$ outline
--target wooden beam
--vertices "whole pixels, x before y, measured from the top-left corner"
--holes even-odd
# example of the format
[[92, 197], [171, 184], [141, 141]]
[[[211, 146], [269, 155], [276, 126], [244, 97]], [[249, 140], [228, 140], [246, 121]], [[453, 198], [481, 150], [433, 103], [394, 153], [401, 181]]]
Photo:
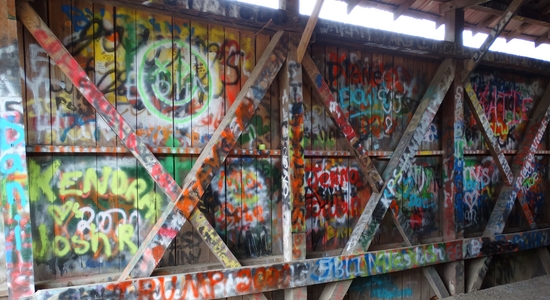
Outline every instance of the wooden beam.
[[[90, 103], [147, 171], [171, 201], [172, 207], [181, 195], [182, 191], [175, 181], [164, 169], [160, 163], [148, 148], [139, 138], [131, 127], [91, 81], [87, 76], [85, 72], [34, 11], [26, 1], [18, 2], [18, 16], [36, 39], [38, 43], [42, 46], [59, 67], [80, 91], [86, 100]], [[234, 256], [204, 216], [198, 209], [184, 216], [191, 219], [190, 220], [216, 256], [225, 266], [236, 266], [240, 265]], [[154, 268], [164, 253], [160, 253], [158, 244], [149, 244], [146, 237], [140, 248], [142, 252], [154, 245], [156, 253], [152, 256], [155, 261]], [[179, 217], [170, 219], [172, 225], [175, 221], [182, 226], [186, 219], [179, 213]], [[175, 231], [169, 231], [165, 230], [173, 240], [179, 229]], [[124, 276], [132, 270], [133, 266], [128, 266], [122, 276]]]
[[333, 122], [344, 136], [353, 155], [359, 164], [362, 171], [374, 192], [380, 192], [384, 182], [355, 131], [346, 117], [346, 115], [331, 92], [329, 88], [310, 56], [306, 53], [303, 63], [303, 67], [309, 80], [314, 88], [314, 92], [319, 98], [326, 111]]
[[537, 47], [543, 44], [544, 43], [548, 42], [550, 39], [550, 29], [545, 33], [543, 34], [535, 40], [535, 47]]
[[[463, 171], [464, 167], [464, 148], [466, 147], [465, 134], [464, 111], [464, 89], [459, 79], [455, 78], [452, 88], [453, 93], [448, 93], [445, 101], [442, 106], [443, 124], [443, 133], [442, 142], [445, 153], [443, 157], [443, 173], [444, 195], [443, 214], [441, 227], [443, 232], [443, 237], [444, 241], [464, 238], [464, 216], [462, 212], [464, 203], [463, 195], [464, 195]], [[450, 295], [455, 295], [460, 293], [464, 293], [464, 262], [460, 261], [447, 264], [444, 268], [443, 276]], [[456, 72], [460, 74], [461, 68], [461, 62], [457, 62], [457, 67]]]
[[[548, 21], [548, 17], [544, 15], [538, 11], [535, 12], [530, 10], [519, 10], [512, 18], [515, 20], [527, 23], [544, 27], [550, 27], [550, 23]], [[502, 16], [507, 9], [509, 5], [507, 2], [491, 1], [487, 1], [487, 2], [468, 8], [476, 11], [494, 15], [499, 17]]]
[[406, 12], [416, 1], [417, 0], [406, 0], [398, 6], [393, 12], [394, 15], [393, 16], [394, 21], [396, 20]]
[[456, 52], [461, 54], [463, 47], [463, 42], [464, 20], [464, 9], [457, 9], [452, 11], [444, 13], [445, 21], [445, 35], [444, 40], [454, 43]]
[[521, 24], [514, 29], [508, 34], [507, 34], [505, 38], [507, 43], [513, 39], [519, 37], [527, 28], [531, 26], [531, 24], [526, 23], [522, 23], [524, 24]]
[[2, 250], [3, 257], [0, 261], [5, 265], [0, 268], [6, 274], [8, 295], [9, 299], [19, 299], [31, 297], [34, 292], [34, 271], [32, 229], [33, 218], [31, 217], [29, 196], [26, 151], [25, 124], [26, 117], [22, 94], [20, 66], [20, 49], [22, 42], [18, 36], [18, 27], [16, 19], [15, 0], [0, 0], [0, 61], [0, 154], [1, 168], [0, 197], [2, 201], [2, 213], [0, 221], [3, 225], [2, 239], [5, 246]]
[[504, 13], [500, 18], [497, 24], [493, 29], [479, 49], [475, 52], [471, 59], [465, 64], [464, 69], [461, 76], [463, 83], [469, 80], [469, 76], [481, 60], [490, 47], [507, 25], [511, 19], [517, 12], [522, 4], [524, 0], [514, 0], [508, 7]]
[[482, 21], [475, 25], [474, 31], [478, 32], [487, 27], [491, 27], [489, 26], [498, 19], [498, 16], [490, 15], [486, 15]]
[[[455, 76], [455, 64], [453, 60], [447, 58], [439, 67], [426, 92], [398, 144], [382, 176], [385, 181], [380, 193], [373, 193], [355, 226], [347, 244], [343, 250], [341, 255], [347, 255], [361, 251], [367, 251], [381, 222], [390, 206], [394, 209], [393, 214], [400, 224], [404, 221], [398, 210], [396, 202], [397, 192], [396, 186], [403, 173], [407, 171], [414, 161], [414, 155], [423, 139], [425, 132], [432, 121], [441, 103]], [[345, 294], [351, 284], [351, 280], [326, 285], [320, 299], [341, 299]], [[412, 243], [417, 241], [411, 240], [410, 233], [400, 232], [406, 243]], [[431, 285], [437, 293], [442, 294], [446, 291], [437, 291], [439, 285]]]
[[300, 1], [298, 0], [279, 0], [279, 9], [292, 12], [294, 13], [298, 13], [299, 15], [300, 7]]
[[488, 1], [490, 0], [453, 0], [451, 1], [445, 2], [440, 4], [439, 9], [439, 13], [442, 14], [456, 9], [465, 8], [480, 4]]
[[[305, 109], [302, 88], [302, 66], [297, 62], [299, 35], [291, 35], [289, 41], [289, 54], [281, 72], [281, 131], [282, 198], [283, 220], [283, 255], [285, 263], [295, 260], [302, 260], [306, 258], [306, 209], [304, 180], [305, 176], [304, 139], [304, 113]], [[307, 288], [286, 289], [284, 298], [290, 300], [307, 298]]]
[[325, 0], [317, 0], [311, 15], [310, 16], [299, 43], [297, 50], [297, 56], [296, 61], [299, 65], [301, 63], [304, 55], [309, 44], [313, 31], [318, 20], [320, 11]]
[[359, 0], [349, 0], [347, 6], [347, 13], [350, 14], [353, 9], [360, 3], [363, 1]]
[[[489, 255], [512, 253], [543, 247], [550, 245], [550, 228], [533, 231], [488, 237], [443, 242], [343, 256], [326, 257], [283, 263], [274, 263], [236, 268], [159, 276], [157, 277], [75, 286], [37, 291], [34, 299], [39, 300], [68, 298], [81, 299], [100, 291], [103, 298], [129, 299], [150, 298], [160, 293], [169, 299], [172, 295], [179, 295], [181, 299], [206, 299], [223, 298], [297, 287], [304, 287], [309, 285], [349, 280], [359, 277], [365, 277], [412, 269]], [[303, 274], [294, 270], [305, 270]]]
[[[506, 222], [517, 197], [518, 193], [521, 189], [525, 180], [533, 166], [536, 151], [547, 127], [550, 117], [550, 84], [546, 90], [541, 100], [533, 111], [533, 115], [530, 120], [526, 130], [525, 136], [518, 148], [518, 153], [514, 158], [512, 164], [512, 171], [514, 175], [512, 186], [504, 186], [501, 191], [483, 234], [483, 236], [494, 236], [502, 233]], [[480, 259], [472, 262], [469, 272], [468, 292], [479, 289], [487, 271], [490, 261], [490, 257]], [[520, 206], [526, 215], [529, 226], [533, 229], [537, 228], [536, 224], [527, 204]], [[543, 264], [548, 266], [548, 258], [541, 252]]]

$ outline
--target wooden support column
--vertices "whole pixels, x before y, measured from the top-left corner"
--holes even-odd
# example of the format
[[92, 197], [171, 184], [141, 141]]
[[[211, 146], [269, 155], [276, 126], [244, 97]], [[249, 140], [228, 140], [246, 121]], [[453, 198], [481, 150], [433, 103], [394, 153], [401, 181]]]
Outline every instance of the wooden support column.
[[[306, 223], [305, 188], [304, 184], [305, 172], [304, 143], [304, 108], [302, 88], [302, 67], [297, 61], [297, 49], [300, 37], [293, 33], [289, 40], [289, 51], [287, 59], [281, 71], [281, 124], [282, 130], [281, 139], [282, 149], [281, 153], [282, 167], [283, 226], [283, 254], [285, 263], [306, 258]], [[285, 299], [307, 299], [307, 288], [285, 289]]]
[[279, 0], [279, 9], [286, 10], [292, 12], [299, 13], [300, 4], [300, 0]]
[[[512, 164], [512, 171], [514, 175], [513, 186], [504, 186], [501, 191], [483, 234], [484, 237], [488, 237], [501, 234], [504, 229], [507, 220], [516, 198], [530, 169], [533, 168], [534, 160], [536, 151], [543, 136], [549, 121], [550, 115], [550, 84], [546, 90], [542, 99], [533, 111], [533, 115], [526, 130], [525, 136], [518, 149], [518, 152], [514, 158]], [[485, 258], [477, 259], [473, 261], [468, 272], [468, 282], [467, 291], [470, 292], [479, 289], [487, 271], [491, 260], [490, 256]], [[521, 208], [526, 216], [527, 222], [532, 229], [538, 229], [527, 202], [522, 204], [520, 200]], [[549, 275], [550, 273], [550, 256], [547, 249], [541, 248], [538, 253], [544, 268]]]
[[[458, 78], [455, 78], [452, 87], [453, 94], [448, 94], [443, 107], [443, 136], [442, 140], [444, 153], [443, 169], [444, 179], [444, 199], [442, 224], [444, 241], [459, 239], [464, 238], [464, 227], [463, 198], [464, 194], [463, 181], [465, 137], [464, 110], [464, 90], [462, 84]], [[464, 293], [464, 261], [458, 261], [447, 264], [444, 269], [444, 281], [451, 295], [455, 295], [460, 293]], [[461, 72], [461, 63], [457, 62], [457, 73]]]
[[21, 44], [18, 38], [18, 28], [16, 19], [15, 0], [0, 0], [0, 61], [0, 176], [1, 180], [0, 187], [2, 206], [3, 227], [2, 259], [5, 263], [5, 272], [7, 279], [7, 286], [9, 299], [21, 299], [31, 297], [34, 292], [33, 244], [31, 226], [32, 222], [30, 210], [26, 153], [25, 122], [25, 105], [23, 105], [19, 56]]
[[[168, 204], [158, 222], [143, 240], [141, 246], [121, 275], [121, 279], [125, 279], [133, 271], [132, 276], [149, 276], [188, 217], [208, 246], [224, 266], [229, 267], [241, 266], [240, 264], [201, 212], [195, 207], [214, 174], [223, 162], [234, 144], [248, 123], [265, 92], [278, 72], [286, 56], [286, 48], [279, 44], [280, 39], [286, 40], [286, 35], [280, 32], [275, 35], [247, 82], [201, 154], [184, 182], [185, 189], [181, 189], [143, 142], [137, 136], [130, 126], [90, 80], [80, 66], [29, 5], [25, 0], [18, 3], [18, 16], [40, 44], [113, 130], [171, 200]], [[142, 263], [136, 267], [137, 262]], [[157, 233], [162, 229], [162, 234]]]
[[[418, 149], [428, 127], [431, 123], [439, 107], [455, 76], [455, 61], [446, 58], [439, 67], [426, 92], [398, 144], [382, 176], [385, 182], [380, 193], [373, 193], [361, 215], [341, 255], [350, 255], [354, 253], [367, 251], [387, 211], [391, 206], [395, 222], [403, 238], [408, 245], [414, 244], [418, 242], [400, 211], [396, 201], [397, 197], [397, 188], [403, 173], [407, 171], [414, 161], [415, 154]], [[351, 284], [351, 280], [326, 285], [320, 299], [342, 299]], [[429, 267], [422, 270], [439, 298], [448, 297], [448, 292], [434, 268]]]
[[445, 24], [445, 34], [444, 39], [445, 41], [454, 42], [455, 46], [455, 51], [458, 55], [462, 53], [463, 45], [464, 18], [464, 9], [457, 9], [455, 10], [449, 11], [444, 14]]

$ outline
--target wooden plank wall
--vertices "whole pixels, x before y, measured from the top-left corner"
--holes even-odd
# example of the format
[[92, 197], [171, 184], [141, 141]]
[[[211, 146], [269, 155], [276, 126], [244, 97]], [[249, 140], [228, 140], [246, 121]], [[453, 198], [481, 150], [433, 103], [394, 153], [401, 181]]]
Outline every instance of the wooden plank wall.
[[[248, 31], [224, 26], [157, 15], [142, 11], [75, 0], [50, 0], [34, 4], [38, 12], [109, 100], [132, 126], [179, 183], [185, 176], [237, 95], [270, 39], [270, 31]], [[114, 134], [57, 68], [28, 32], [23, 31], [21, 64], [24, 72], [29, 183], [34, 248], [35, 282], [120, 272], [140, 245], [139, 233], [151, 229], [168, 199], [133, 157], [126, 152]], [[282, 259], [282, 233], [279, 82], [274, 82], [236, 148], [243, 150], [266, 149], [258, 155], [255, 151], [232, 155], [213, 179], [199, 207], [238, 259]], [[314, 43], [308, 51], [381, 173], [413, 114], [440, 62], [424, 58], [395, 55], [333, 44]], [[371, 189], [356, 163], [339, 140], [338, 130], [304, 80], [305, 130], [306, 247], [309, 258], [339, 254], [371, 194]], [[532, 109], [540, 99], [549, 79], [535, 75], [506, 73], [480, 67], [470, 79], [502, 148], [512, 155], [521, 140]], [[438, 114], [429, 129], [420, 148], [422, 152], [398, 186], [399, 205], [422, 242], [442, 241], [443, 188], [442, 115]], [[470, 237], [481, 235], [503, 183], [470, 113], [465, 111], [464, 195], [456, 214], [463, 219], [465, 236]], [[349, 292], [349, 299], [428, 299], [435, 295], [419, 269], [355, 280]], [[217, 262], [194, 229], [186, 223], [161, 262], [160, 267], [199, 265]], [[540, 228], [548, 223], [548, 156], [539, 155], [521, 193], [525, 194]], [[530, 277], [541, 272], [525, 252], [493, 260], [485, 285], [490, 286]], [[378, 231], [372, 250], [401, 247], [402, 240], [389, 215]], [[507, 228], [511, 231], [525, 228], [520, 211], [512, 213]], [[312, 299], [322, 289], [309, 288]], [[526, 264], [534, 267], [520, 272]], [[547, 143], [542, 141], [541, 150], [546, 149]]]

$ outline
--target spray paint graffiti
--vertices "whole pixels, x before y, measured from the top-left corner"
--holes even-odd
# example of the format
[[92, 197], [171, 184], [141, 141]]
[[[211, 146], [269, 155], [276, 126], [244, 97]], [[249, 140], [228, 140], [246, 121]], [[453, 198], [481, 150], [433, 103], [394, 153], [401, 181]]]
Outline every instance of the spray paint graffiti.
[[[391, 137], [395, 139], [394, 132], [403, 132], [403, 123], [407, 123], [419, 102], [418, 87], [417, 79], [413, 76], [402, 66], [394, 66], [392, 61], [374, 60], [369, 56], [362, 58], [356, 52], [342, 53], [329, 53], [326, 64], [328, 84], [334, 94], [336, 94], [341, 108], [347, 112], [351, 124], [356, 128], [361, 140], [365, 141], [367, 149], [378, 150], [392, 150], [379, 148], [384, 146], [384, 139]], [[437, 135], [431, 135], [431, 138], [437, 138]]]
[[47, 264], [53, 274], [66, 275], [75, 264], [83, 268], [120, 268], [119, 259], [123, 262], [136, 252], [139, 242], [140, 230], [149, 230], [156, 220], [167, 200], [165, 195], [156, 189], [152, 180], [144, 170], [137, 168], [135, 159], [103, 159], [96, 162], [96, 158], [86, 159], [76, 162], [63, 158], [56, 158], [51, 161], [44, 161], [33, 159], [29, 161], [29, 173], [31, 185], [31, 206], [38, 222], [34, 229], [36, 240], [34, 246], [35, 259], [38, 264]]
[[164, 299], [174, 299], [178, 298], [189, 299], [220, 298], [274, 290], [299, 287], [308, 285], [375, 275], [415, 268], [456, 260], [462, 258], [462, 242], [449, 242], [419, 246], [396, 250], [389, 250], [356, 255], [311, 259], [286, 263], [269, 264], [260, 266], [246, 267], [155, 277], [82, 286], [77, 289], [73, 288], [43, 290], [37, 295], [37, 299], [66, 298], [78, 298], [82, 292], [100, 298], [122, 297], [126, 299], [136, 299], [140, 297]]
[[534, 217], [535, 222], [539, 222], [546, 219], [544, 207], [544, 199], [546, 199], [548, 194], [548, 189], [545, 181], [548, 177], [549, 172], [547, 158], [538, 156], [529, 167], [525, 175], [526, 175], [520, 190], [518, 193], [518, 198], [523, 197], [529, 205], [529, 208]]
[[401, 191], [398, 187], [402, 203], [401, 208], [404, 214], [409, 220], [410, 227], [418, 234], [425, 234], [433, 232], [438, 229], [439, 200], [440, 178], [440, 165], [435, 164], [424, 159], [417, 159], [414, 165], [403, 174], [403, 179], [401, 185]]
[[[140, 15], [130, 10], [118, 9], [115, 14], [105, 9], [94, 10], [62, 5], [62, 11], [73, 31], [70, 35], [62, 37], [65, 46], [84, 68], [87, 74], [93, 74], [97, 86], [111, 103], [116, 102], [120, 112], [128, 120], [135, 120], [138, 115], [149, 117], [138, 119], [139, 124], [133, 124], [144, 141], [153, 146], [203, 146], [210, 138], [211, 134], [220, 122], [224, 112], [224, 98], [232, 103], [240, 89], [241, 73], [250, 71], [253, 66], [250, 61], [254, 47], [241, 48], [238, 34], [235, 39], [223, 39], [223, 27], [214, 28], [222, 38], [216, 38], [198, 23], [195, 27], [189, 21], [175, 20], [158, 20], [152, 15]], [[28, 47], [35, 52], [27, 66], [30, 75], [25, 78], [30, 90], [30, 106], [34, 109], [30, 119], [37, 129], [37, 138], [42, 144], [52, 143], [114, 141], [114, 135], [109, 129], [99, 125], [93, 110], [71, 84], [61, 78], [48, 76], [50, 64], [43, 50], [34, 43]], [[53, 113], [49, 103], [49, 90], [56, 93], [52, 101], [57, 112]], [[52, 119], [55, 130], [50, 134], [52, 127], [48, 119]]]
[[488, 220], [494, 205], [495, 198], [495, 190], [502, 182], [499, 171], [494, 165], [492, 157], [487, 157], [482, 159], [470, 158], [465, 158], [464, 174], [464, 195], [463, 199], [464, 205], [465, 229], [468, 231], [483, 230]]
[[400, 288], [401, 282], [397, 283], [394, 283], [390, 274], [386, 274], [377, 276], [362, 278], [357, 278], [352, 284], [349, 291], [361, 298], [365, 298], [370, 296], [371, 299], [396, 299], [411, 298], [413, 295], [413, 289], [409, 287], [405, 288]]
[[[542, 96], [543, 90], [542, 84], [540, 80], [529, 78], [525, 79], [515, 78], [509, 79], [500, 77], [492, 73], [484, 72], [480, 73], [474, 73], [470, 77], [473, 87], [489, 121], [495, 137], [502, 149], [509, 150], [515, 150], [518, 146], [521, 140], [529, 119], [530, 112], [535, 102]], [[478, 129], [474, 128], [475, 121], [471, 117], [466, 124], [466, 139], [469, 149], [478, 149], [481, 145], [481, 134]]]
[[305, 174], [306, 186], [306, 212], [308, 241], [307, 250], [324, 250], [340, 248], [346, 243], [351, 231], [350, 227], [359, 217], [370, 192], [367, 182], [363, 182], [363, 178], [357, 166], [349, 166], [347, 159], [327, 158], [329, 159], [312, 159], [308, 162]]
[[207, 208], [217, 232], [227, 239], [227, 244], [236, 256], [245, 257], [257, 257], [271, 254], [271, 242], [272, 202], [277, 200], [280, 187], [280, 170], [268, 160], [249, 158], [229, 158], [225, 170], [223, 169], [212, 179], [212, 183], [203, 200], [202, 206]]
[[[0, 112], [0, 166], [3, 206], [3, 232], [5, 240], [5, 250], [8, 282], [9, 295], [17, 298], [29, 296], [34, 292], [33, 261], [31, 225], [31, 216], [29, 211], [27, 175], [26, 167], [25, 138], [22, 103], [21, 98], [1, 97], [2, 106]], [[5, 89], [0, 91], [4, 95]], [[0, 58], [3, 59], [0, 51]]]

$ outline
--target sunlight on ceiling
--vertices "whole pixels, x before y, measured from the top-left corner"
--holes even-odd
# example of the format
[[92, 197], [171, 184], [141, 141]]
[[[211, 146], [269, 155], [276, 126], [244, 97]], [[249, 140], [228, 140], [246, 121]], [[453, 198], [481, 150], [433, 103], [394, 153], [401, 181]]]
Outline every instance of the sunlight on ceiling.
[[[435, 22], [426, 20], [420, 20], [405, 16], [401, 16], [395, 22], [393, 19], [393, 13], [373, 8], [356, 7], [348, 16], [346, 12], [346, 3], [334, 0], [325, 0], [320, 14], [320, 18], [384, 30], [439, 40], [443, 40], [444, 36], [444, 24], [437, 29]], [[543, 60], [550, 61], [550, 44], [543, 44], [536, 48], [534, 46], [534, 42], [518, 39], [514, 39], [507, 43], [504, 38], [498, 38], [493, 44], [490, 50], [500, 52], [529, 57]], [[463, 32], [464, 45], [468, 47], [479, 48], [487, 36], [487, 34], [480, 33], [473, 35], [471, 31], [467, 30]], [[274, 8], [278, 8], [279, 0], [237, 0], [239, 1]], [[316, 0], [300, 0], [300, 13], [306, 15], [310, 15]]]

